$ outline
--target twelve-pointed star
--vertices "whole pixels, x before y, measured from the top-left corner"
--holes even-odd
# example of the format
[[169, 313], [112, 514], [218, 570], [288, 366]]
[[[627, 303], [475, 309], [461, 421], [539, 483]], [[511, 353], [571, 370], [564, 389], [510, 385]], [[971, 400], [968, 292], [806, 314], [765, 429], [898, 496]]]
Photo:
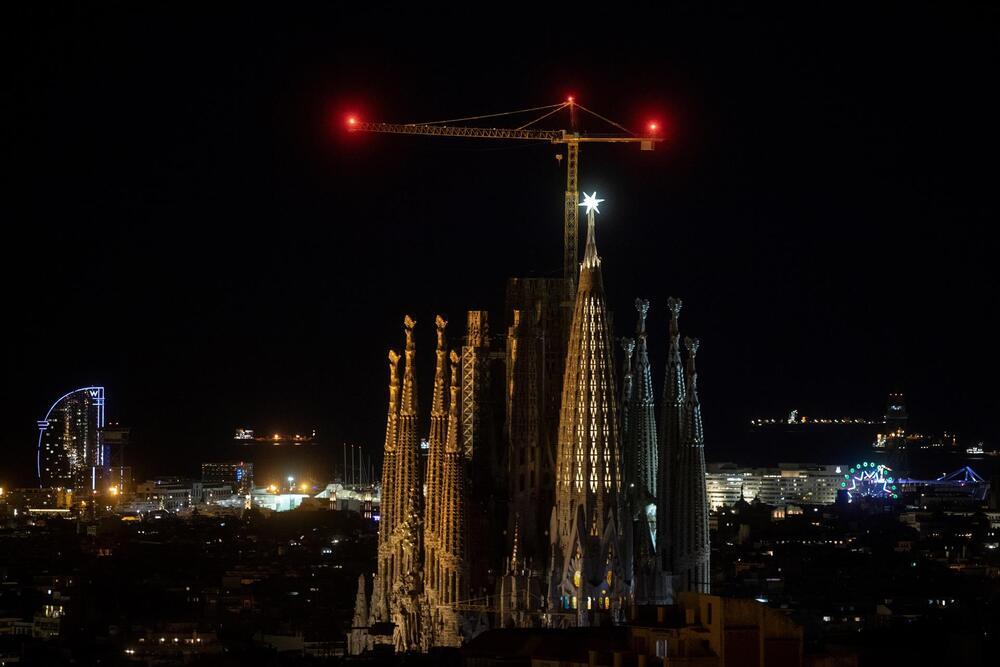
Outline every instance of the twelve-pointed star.
[[594, 193], [589, 195], [584, 192], [584, 202], [578, 205], [586, 207], [586, 214], [589, 215], [592, 209], [595, 213], [599, 213], [598, 205], [605, 200], [596, 198], [596, 190]]

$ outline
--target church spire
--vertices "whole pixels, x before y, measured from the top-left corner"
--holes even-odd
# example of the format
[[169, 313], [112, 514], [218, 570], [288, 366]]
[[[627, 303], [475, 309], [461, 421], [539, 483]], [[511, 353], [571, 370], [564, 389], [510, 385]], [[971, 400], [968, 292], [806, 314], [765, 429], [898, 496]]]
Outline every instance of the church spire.
[[636, 299], [635, 304], [638, 315], [636, 331], [636, 341], [635, 364], [632, 372], [633, 376], [627, 447], [631, 467], [629, 483], [634, 484], [634, 495], [637, 501], [644, 505], [654, 500], [656, 496], [658, 453], [655, 411], [652, 382], [652, 374], [648, 356], [645, 320], [649, 309], [649, 301], [644, 299]]
[[584, 196], [588, 219], [587, 249], [581, 268], [572, 322], [564, 377], [557, 452], [557, 471], [549, 600], [564, 610], [576, 609], [581, 623], [587, 619], [587, 610], [616, 610], [625, 596], [620, 536], [621, 525], [620, 502], [622, 489], [617, 397], [611, 337], [594, 231], [594, 216], [598, 202], [596, 194]]
[[448, 322], [439, 314], [435, 320], [437, 338], [435, 371], [431, 411], [431, 419], [426, 470], [426, 500], [424, 538], [424, 561], [426, 565], [426, 583], [427, 593], [433, 606], [436, 602], [436, 596], [439, 582], [437, 576], [438, 570], [434, 565], [438, 548], [438, 538], [440, 529], [442, 469], [444, 462], [444, 451], [447, 434], [448, 416], [446, 407], [448, 354], [445, 338], [445, 329]]
[[404, 320], [406, 342], [400, 411], [398, 424], [396, 457], [398, 470], [393, 504], [402, 508], [392, 522], [398, 534], [391, 539], [395, 552], [395, 574], [391, 581], [391, 594], [394, 601], [390, 609], [396, 628], [394, 632], [394, 641], [398, 650], [411, 650], [421, 645], [421, 629], [419, 617], [415, 610], [422, 590], [422, 532], [422, 483], [419, 457], [418, 410], [415, 365], [416, 352], [413, 331], [416, 323], [409, 315]]
[[684, 367], [681, 355], [681, 340], [679, 330], [679, 316], [682, 306], [681, 300], [671, 297], [666, 301], [671, 314], [669, 329], [669, 346], [661, 410], [659, 441], [660, 449], [657, 486], [657, 533], [656, 546], [661, 572], [666, 576], [673, 571], [671, 540], [674, 514], [671, 505], [673, 494], [673, 478], [677, 455], [683, 435], [685, 396], [685, 380]]
[[588, 224], [586, 245], [582, 267], [586, 269], [599, 269], [601, 261], [597, 251], [596, 244], [595, 223], [594, 214], [599, 213], [598, 206], [605, 199], [596, 199], [596, 191], [591, 195], [584, 194], [584, 202], [579, 205], [587, 207], [587, 220]]
[[[398, 512], [398, 508], [393, 505], [394, 499], [393, 495], [397, 480], [397, 464], [396, 457], [398, 433], [399, 405], [399, 376], [398, 371], [400, 355], [393, 350], [389, 350], [388, 354], [389, 366], [389, 400], [384, 449], [382, 480], [382, 497], [388, 506], [392, 506]], [[383, 522], [380, 536], [383, 541], [387, 538], [393, 527], [392, 521], [397, 515], [392, 515]]]
[[[623, 444], [627, 441], [627, 437], [629, 426], [629, 418], [633, 389], [634, 372], [632, 366], [635, 347], [635, 338], [622, 337], [621, 344], [624, 354], [623, 365], [622, 394], [620, 408], [621, 434], [621, 440]], [[628, 471], [628, 454], [627, 449], [623, 454], [626, 465]], [[628, 485], [629, 480], [625, 479]]]
[[688, 353], [685, 392], [683, 437], [675, 459], [675, 466], [671, 472], [673, 493], [671, 498], [672, 520], [672, 530], [671, 540], [674, 582], [678, 591], [710, 592], [708, 512], [707, 492], [705, 476], [704, 441], [700, 404], [697, 394], [697, 375], [695, 359], [699, 346], [698, 339], [686, 338], [684, 343]]
[[456, 646], [460, 644], [458, 621], [452, 606], [466, 597], [467, 569], [464, 535], [466, 520], [466, 502], [465, 459], [460, 445], [459, 394], [459, 355], [452, 350], [450, 357], [451, 365], [446, 442], [440, 483], [441, 507], [440, 513], [437, 557], [431, 567], [436, 567], [438, 584], [437, 596], [441, 620], [437, 645]]
[[623, 444], [625, 451], [628, 511], [628, 545], [630, 557], [626, 559], [626, 566], [631, 562], [632, 570], [633, 590], [636, 602], [646, 604], [657, 601], [658, 572], [655, 548], [658, 448], [651, 368], [648, 356], [646, 322], [650, 301], [640, 298], [635, 300], [637, 317], [628, 418]]
[[399, 376], [398, 371], [400, 356], [391, 349], [388, 354], [389, 368], [388, 409], [381, 480], [381, 517], [378, 544], [378, 559], [376, 575], [374, 580], [370, 612], [372, 622], [389, 620], [391, 616], [389, 607], [391, 586], [397, 571], [396, 524], [399, 513], [398, 490], [399, 466], [397, 451], [399, 408]]

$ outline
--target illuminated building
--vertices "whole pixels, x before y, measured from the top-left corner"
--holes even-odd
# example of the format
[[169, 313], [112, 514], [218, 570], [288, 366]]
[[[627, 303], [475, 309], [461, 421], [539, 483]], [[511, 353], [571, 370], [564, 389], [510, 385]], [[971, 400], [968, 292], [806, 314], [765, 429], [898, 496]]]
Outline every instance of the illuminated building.
[[777, 468], [741, 467], [731, 463], [708, 464], [706, 479], [709, 506], [712, 511], [725, 507], [733, 507], [741, 497], [748, 501], [758, 500], [767, 505], [783, 505], [789, 501], [804, 504], [827, 505], [835, 502], [847, 466], [788, 463], [781, 463]]
[[105, 399], [103, 387], [91, 386], [74, 390], [57, 399], [38, 423], [39, 430], [37, 466], [40, 487], [65, 487], [79, 490], [96, 488], [95, 471], [105, 465], [105, 453], [101, 444], [100, 430], [105, 424]]
[[232, 488], [228, 482], [212, 483], [205, 483], [177, 477], [165, 477], [146, 481], [136, 485], [134, 504], [137, 509], [152, 509], [175, 510], [202, 504], [212, 504], [231, 501], [234, 496]]
[[201, 467], [202, 475], [202, 482], [212, 484], [231, 484], [234, 494], [247, 495], [253, 491], [253, 463], [242, 462], [214, 463], [202, 463]]
[[[694, 362], [698, 342], [689, 340], [687, 365], [682, 362], [677, 324], [680, 302], [671, 298], [671, 363], [658, 432], [646, 327], [649, 302], [637, 300], [637, 345], [630, 347], [623, 384], [618, 386], [614, 364], [614, 345], [594, 231], [594, 210], [588, 210], [588, 239], [573, 301], [561, 299], [554, 284], [519, 280], [508, 283], [509, 322], [503, 338], [490, 336], [486, 311], [469, 311], [460, 350], [448, 350], [444, 317], [436, 318], [435, 368], [427, 438], [421, 438], [416, 389], [415, 321], [405, 317], [405, 357], [390, 351], [388, 404], [380, 494], [378, 561], [369, 599], [364, 582], [359, 582], [351, 653], [390, 643], [398, 651], [425, 651], [434, 646], [457, 646], [487, 626], [590, 625], [609, 618], [620, 622], [633, 602], [671, 602], [674, 590], [700, 592], [708, 590], [707, 496], [705, 491], [704, 444]], [[552, 350], [563, 350], [561, 363], [555, 364]], [[497, 340], [505, 340], [505, 351], [495, 351]], [[583, 204], [595, 209], [596, 194]], [[339, 492], [329, 488], [330, 502]], [[556, 366], [562, 378], [550, 376]]]
[[598, 201], [593, 195], [584, 199], [588, 209], [588, 227], [586, 247], [580, 271], [564, 376], [557, 451], [555, 504], [552, 515], [549, 608], [571, 613], [577, 625], [588, 625], [594, 612], [608, 612], [619, 617], [629, 591], [625, 578], [627, 570], [622, 551], [623, 503], [617, 397], [611, 336], [599, 257], [596, 246], [594, 216]]
[[48, 513], [57, 514], [68, 513], [72, 503], [73, 495], [71, 491], [63, 487], [44, 487], [40, 488], [21, 488], [5, 490], [3, 500], [6, 505], [20, 513], [44, 514]]

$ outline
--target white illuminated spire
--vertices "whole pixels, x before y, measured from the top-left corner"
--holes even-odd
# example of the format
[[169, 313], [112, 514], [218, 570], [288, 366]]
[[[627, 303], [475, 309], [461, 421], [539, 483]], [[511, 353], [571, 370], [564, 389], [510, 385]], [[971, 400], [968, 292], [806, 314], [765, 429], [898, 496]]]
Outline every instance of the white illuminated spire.
[[594, 228], [595, 224], [595, 213], [599, 213], [598, 205], [605, 200], [597, 198], [596, 191], [589, 195], [584, 192], [584, 202], [579, 205], [586, 207], [587, 221], [587, 236], [582, 268], [587, 269], [593, 269], [600, 266], [600, 259], [597, 253]]

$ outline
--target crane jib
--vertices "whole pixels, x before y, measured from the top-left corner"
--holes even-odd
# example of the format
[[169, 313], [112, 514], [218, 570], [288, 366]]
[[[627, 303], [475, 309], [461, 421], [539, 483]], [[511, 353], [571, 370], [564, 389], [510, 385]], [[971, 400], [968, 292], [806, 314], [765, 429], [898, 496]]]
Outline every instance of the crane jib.
[[[579, 146], [583, 143], [638, 143], [643, 151], [652, 150], [656, 143], [665, 140], [659, 136], [635, 136], [622, 126], [599, 117], [626, 132], [619, 134], [581, 134], [573, 131], [514, 128], [497, 128], [467, 127], [438, 124], [400, 124], [377, 122], [363, 122], [351, 116], [348, 131], [424, 136], [457, 137], [466, 138], [546, 141], [552, 144], [563, 144], [567, 146], [567, 185], [564, 202], [563, 241], [563, 276], [570, 285], [575, 284], [578, 268], [578, 194]], [[558, 106], [557, 110], [569, 106], [575, 106], [571, 99], [567, 104]]]

